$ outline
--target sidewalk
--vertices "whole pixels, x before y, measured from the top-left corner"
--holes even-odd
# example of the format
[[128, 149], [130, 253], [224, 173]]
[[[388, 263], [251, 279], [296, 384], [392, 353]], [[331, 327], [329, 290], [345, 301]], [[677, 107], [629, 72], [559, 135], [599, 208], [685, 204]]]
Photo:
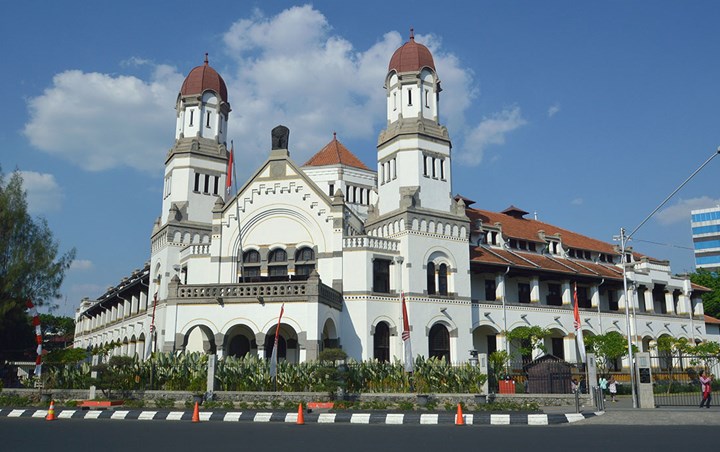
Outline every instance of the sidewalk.
[[[605, 404], [605, 414], [601, 416], [596, 416], [586, 419], [582, 424], [609, 425], [707, 425], [720, 426], [720, 407], [713, 405], [710, 409], [687, 406], [664, 406], [652, 409], [633, 409], [631, 396], [618, 396], [618, 402], [612, 403], [609, 398]], [[575, 407], [571, 406], [541, 408], [546, 414], [575, 413]], [[587, 413], [597, 411], [593, 406], [581, 407], [581, 413]]]

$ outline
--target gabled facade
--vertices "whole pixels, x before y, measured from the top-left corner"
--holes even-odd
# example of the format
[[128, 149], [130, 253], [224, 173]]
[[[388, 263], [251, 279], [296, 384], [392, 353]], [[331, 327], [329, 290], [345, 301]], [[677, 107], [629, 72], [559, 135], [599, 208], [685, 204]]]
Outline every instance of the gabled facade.
[[231, 198], [225, 192], [228, 158], [226, 130], [230, 111], [224, 80], [206, 62], [190, 72], [178, 95], [176, 142], [167, 155], [162, 209], [151, 236], [151, 253], [144, 286], [126, 309], [123, 291], [113, 287], [97, 301], [82, 301], [75, 346], [89, 347], [120, 341], [118, 352], [146, 357], [150, 351], [203, 351], [221, 356], [270, 355], [281, 310], [278, 357], [293, 362], [315, 359], [324, 347], [342, 347], [353, 359], [402, 359], [401, 296], [407, 301], [411, 327], [410, 336], [415, 354], [441, 357], [454, 362], [468, 360], [471, 349], [486, 353], [513, 346], [506, 343], [505, 332], [521, 326], [538, 325], [551, 330], [546, 347], [552, 354], [573, 361], [576, 354], [570, 306], [576, 284], [585, 334], [600, 334], [612, 330], [625, 333], [625, 308], [635, 309], [631, 333], [642, 349], [649, 349], [664, 334], [703, 340], [705, 332], [699, 287], [692, 286], [686, 276], [673, 276], [668, 263], [632, 253], [630, 301], [625, 301], [618, 252], [613, 246], [524, 216], [528, 213], [513, 206], [500, 213], [476, 209], [470, 199], [452, 195], [452, 143], [439, 115], [440, 83], [430, 51], [412, 37], [391, 57], [386, 78], [387, 122], [378, 137], [376, 171], [369, 168], [333, 135], [333, 139], [301, 167], [293, 161], [285, 127], [275, 128], [268, 158]]

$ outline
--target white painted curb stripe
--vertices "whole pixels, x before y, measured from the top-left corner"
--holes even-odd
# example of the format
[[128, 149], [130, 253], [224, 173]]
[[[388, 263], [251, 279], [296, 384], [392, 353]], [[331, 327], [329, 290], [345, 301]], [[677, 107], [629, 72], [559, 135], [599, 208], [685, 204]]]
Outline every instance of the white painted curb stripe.
[[7, 416], [8, 417], [19, 417], [26, 411], [23, 409], [14, 409], [16, 410], [12, 410]]
[[434, 425], [438, 424], [438, 418], [439, 418], [438, 414], [422, 414], [420, 418], [420, 424], [427, 425]]
[[399, 425], [403, 424], [404, 418], [404, 414], [394, 413], [390, 413], [386, 415], [386, 418], [385, 423], [388, 424]]
[[223, 421], [230, 422], [237, 422], [241, 416], [243, 412], [227, 412], [225, 416], [223, 420]]
[[181, 412], [169, 412], [166, 418], [166, 420], [178, 421], [181, 420], [182, 416], [185, 413]]
[[111, 419], [125, 419], [125, 418], [129, 412], [130, 411], [124, 410], [122, 411], [116, 411], [111, 415]]
[[209, 421], [212, 414], [212, 412], [199, 412], [199, 417], [200, 421]]
[[466, 425], [473, 425], [474, 417], [474, 415], [472, 414], [464, 414], [463, 417]]
[[34, 418], [44, 418], [47, 414], [47, 410], [38, 410], [31, 416]]
[[529, 414], [528, 417], [528, 425], [548, 425], [548, 419], [547, 415], [543, 414]]
[[85, 419], [98, 419], [98, 418], [102, 412], [100, 411], [88, 411], [86, 415], [85, 414]]
[[334, 423], [336, 414], [334, 413], [321, 413], [318, 419], [318, 423]]
[[491, 425], [509, 425], [510, 423], [510, 415], [502, 414], [492, 414], [491, 417], [490, 421]]
[[63, 410], [57, 417], [59, 418], [68, 419], [72, 417], [76, 410]]
[[285, 418], [284, 422], [289, 423], [297, 423], [298, 414], [296, 413], [288, 413]]
[[369, 424], [370, 418], [370, 414], [368, 413], [352, 413], [350, 423], [359, 424]]
[[154, 417], [157, 412], [158, 411], [145, 411], [141, 412], [138, 418], [138, 420], [153, 420]]
[[578, 413], [568, 413], [570, 414], [565, 414], [566, 417], [569, 423], [578, 422], [576, 421], [584, 420], [585, 418], [582, 414]]
[[254, 418], [254, 422], [270, 422], [270, 419], [272, 415], [272, 413], [260, 412], [262, 413], [257, 413]]

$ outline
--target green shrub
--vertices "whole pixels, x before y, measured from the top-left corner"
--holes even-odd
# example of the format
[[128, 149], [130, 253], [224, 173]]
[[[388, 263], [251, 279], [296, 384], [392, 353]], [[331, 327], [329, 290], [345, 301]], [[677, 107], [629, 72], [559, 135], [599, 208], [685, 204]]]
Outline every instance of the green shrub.
[[156, 407], [162, 409], [170, 409], [174, 408], [175, 404], [175, 401], [171, 399], [163, 398], [155, 398], [154, 401]]
[[143, 408], [145, 405], [145, 401], [141, 399], [130, 399], [124, 401], [124, 406], [128, 408]]
[[406, 411], [410, 411], [414, 410], [415, 406], [413, 402], [409, 401], [399, 401], [397, 405], [400, 410]]

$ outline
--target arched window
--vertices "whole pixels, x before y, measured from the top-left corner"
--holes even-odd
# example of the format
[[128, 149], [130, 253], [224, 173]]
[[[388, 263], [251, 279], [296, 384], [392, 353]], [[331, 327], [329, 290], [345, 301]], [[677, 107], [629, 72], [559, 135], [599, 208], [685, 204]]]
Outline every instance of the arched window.
[[431, 328], [429, 334], [429, 357], [443, 358], [446, 362], [450, 363], [450, 341], [448, 329], [443, 325], [438, 323]]
[[287, 254], [285, 250], [279, 248], [271, 251], [268, 257], [268, 273], [270, 277], [283, 278], [287, 275]]
[[376, 325], [373, 338], [374, 346], [374, 353], [373, 358], [381, 362], [389, 362], [390, 353], [389, 349], [390, 339], [390, 333], [388, 324], [385, 322], [381, 322]]
[[[265, 359], [271, 359], [275, 339], [274, 330], [273, 328], [272, 334], [267, 334], [265, 340]], [[278, 338], [278, 346], [277, 355], [278, 361], [286, 359], [287, 353], [287, 344], [285, 339], [284, 339], [281, 334]]]
[[314, 251], [308, 247], [304, 247], [297, 250], [295, 257], [295, 275], [299, 277], [306, 277], [311, 274], [315, 267], [315, 258]]
[[448, 269], [447, 265], [443, 263], [439, 266], [438, 273], [438, 291], [440, 295], [448, 295], [448, 290], [447, 275]]
[[242, 271], [245, 278], [259, 278], [261, 275], [261, 266], [260, 255], [257, 250], [248, 250], [243, 253]]
[[433, 295], [436, 293], [435, 278], [435, 264], [432, 262], [428, 262], [427, 267], [427, 291], [428, 295]]
[[249, 264], [259, 264], [260, 262], [260, 255], [258, 251], [256, 250], [251, 250], [244, 252], [243, 257], [244, 263]]
[[249, 339], [243, 335], [237, 335], [231, 339], [228, 349], [228, 355], [241, 358], [247, 354], [251, 352], [251, 343]]

